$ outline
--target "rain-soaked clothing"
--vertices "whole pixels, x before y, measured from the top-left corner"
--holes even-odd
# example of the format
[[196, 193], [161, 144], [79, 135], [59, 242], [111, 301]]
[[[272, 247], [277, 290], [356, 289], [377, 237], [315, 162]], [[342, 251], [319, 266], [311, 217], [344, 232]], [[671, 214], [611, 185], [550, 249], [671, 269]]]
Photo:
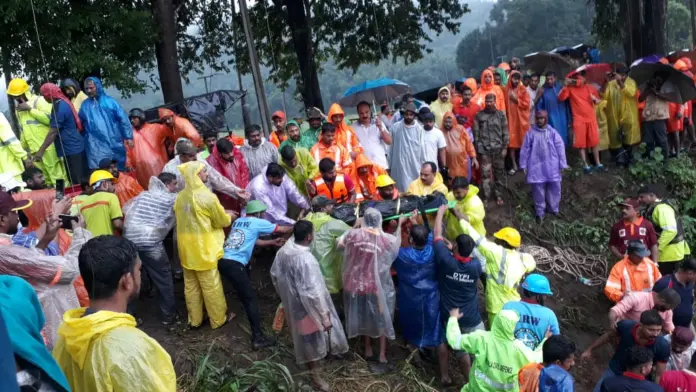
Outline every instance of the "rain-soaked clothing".
[[[43, 97], [32, 95], [29, 91], [25, 95], [28, 101], [26, 102], [32, 109], [25, 111], [15, 110], [18, 124], [21, 130], [20, 141], [23, 148], [34, 154], [39, 150], [50, 130], [50, 115], [53, 108], [51, 103], [47, 102]], [[34, 162], [34, 166], [41, 170], [45, 177], [46, 184], [50, 186], [54, 185], [56, 179], [67, 179], [66, 173], [62, 160], [59, 159], [54, 145], [50, 145], [44, 152], [43, 156], [40, 161]]]
[[571, 116], [570, 107], [568, 103], [559, 99], [558, 96], [563, 87], [562, 83], [556, 82], [552, 87], [547, 84], [543, 84], [543, 91], [542, 96], [536, 106], [536, 110], [545, 110], [548, 114], [548, 122], [559, 133], [566, 146], [569, 142], [568, 135], [568, 127]]
[[521, 368], [531, 362], [542, 362], [542, 351], [532, 351], [521, 342], [514, 338], [514, 329], [520, 317], [513, 311], [504, 310], [492, 321], [491, 331], [477, 331], [462, 336], [457, 319], [452, 317], [448, 320], [446, 336], [448, 342], [453, 349], [465, 351], [476, 357], [470, 372], [468, 384], [463, 387], [461, 391], [492, 392], [508, 391], [515, 392], [519, 391], [518, 373]]
[[[471, 175], [469, 168], [471, 159], [476, 157], [476, 151], [470, 138], [466, 130], [462, 126], [458, 124], [454, 115], [450, 112], [444, 114], [441, 129], [445, 137], [447, 144], [445, 148], [447, 165], [449, 170], [449, 174], [451, 178], [461, 176], [470, 179]], [[452, 128], [446, 130], [444, 123], [447, 118], [452, 118]]]
[[613, 149], [617, 149], [623, 146], [633, 145], [639, 143], [641, 139], [637, 97], [638, 89], [635, 81], [628, 76], [624, 82], [624, 89], [621, 88], [616, 81], [610, 81], [607, 85], [603, 95], [607, 102], [607, 106], [606, 110], [610, 143], [609, 148]]
[[[363, 149], [354, 130], [350, 126], [345, 123], [344, 119], [337, 125], [336, 123], [336, 128], [335, 143], [345, 148], [348, 153], [354, 153], [358, 154], [363, 153]], [[345, 113], [339, 104], [335, 103], [331, 105], [328, 114], [328, 120], [333, 123], [332, 118], [335, 115], [341, 115], [345, 116]]]
[[[270, 272], [273, 283], [280, 296], [292, 336], [296, 359], [299, 364], [321, 360], [328, 354], [333, 354], [337, 355], [346, 353], [349, 348], [344, 330], [324, 281], [319, 265], [307, 246], [296, 244], [292, 238], [277, 253]], [[331, 324], [331, 330], [327, 331], [323, 324], [329, 320]]]
[[599, 150], [602, 151], [609, 149], [610, 141], [608, 126], [608, 120], [606, 110], [608, 103], [606, 99], [602, 98], [599, 103], [595, 107], [595, 113], [597, 118], [599, 135]]
[[280, 186], [276, 186], [269, 181], [263, 169], [264, 174], [260, 174], [253, 179], [251, 181], [247, 187], [251, 200], [261, 200], [267, 207], [264, 218], [270, 222], [282, 225], [293, 225], [295, 221], [287, 216], [288, 206], [288, 201], [301, 208], [306, 210], [310, 208], [309, 204], [306, 199], [299, 191], [292, 180], [286, 176], [283, 176]]
[[[241, 188], [237, 186], [232, 182], [223, 176], [206, 161], [198, 159], [198, 161], [203, 163], [205, 165], [208, 172], [208, 178], [205, 183], [205, 185], [209, 190], [227, 195], [235, 198]], [[177, 176], [177, 193], [185, 188], [185, 182], [181, 172], [179, 172], [178, 167], [181, 163], [179, 156], [176, 156], [166, 164], [163, 171]]]
[[[475, 103], [481, 108], [485, 108], [485, 97], [489, 94], [495, 94], [496, 98], [496, 108], [504, 113], [506, 110], [506, 97], [502, 88], [494, 84], [492, 71], [488, 70], [484, 70], [481, 75], [480, 85], [472, 100]], [[490, 75], [491, 80], [490, 83], [486, 83], [484, 78], [486, 74]]]
[[248, 178], [250, 180], [260, 174], [265, 174], [264, 170], [269, 163], [278, 163], [279, 159], [279, 155], [275, 146], [262, 138], [261, 144], [255, 147], [250, 146], [247, 141], [247, 143], [239, 149], [244, 157], [249, 174]]
[[122, 207], [129, 201], [144, 191], [143, 187], [139, 184], [137, 180], [129, 175], [123, 173], [119, 173], [118, 181], [115, 185], [115, 193], [118, 199], [121, 206]]
[[148, 190], [141, 193], [122, 208], [125, 217], [124, 228], [124, 237], [130, 240], [140, 248], [152, 248], [161, 244], [166, 236], [175, 226], [174, 204], [177, 194], [170, 192], [162, 181], [153, 176], [150, 180], [150, 185]]
[[172, 116], [174, 120], [173, 128], [169, 128], [169, 126], [163, 125], [170, 130], [173, 134], [172, 140], [176, 141], [180, 138], [185, 138], [191, 141], [195, 147], [199, 147], [203, 145], [203, 140], [200, 134], [189, 120], [183, 117], [177, 115], [169, 109], [163, 108], [158, 109], [158, 113], [160, 120]]
[[561, 196], [561, 171], [568, 167], [565, 154], [565, 146], [560, 136], [550, 125], [540, 128], [535, 124], [526, 134], [520, 153], [519, 168], [526, 171], [526, 180], [532, 189], [532, 197], [534, 201], [536, 216], [544, 216], [547, 203], [552, 213], [558, 213]]
[[429, 234], [427, 245], [422, 249], [416, 249], [412, 246], [400, 248], [393, 266], [399, 279], [399, 288], [397, 298], [399, 313], [399, 320], [405, 340], [416, 347], [435, 347], [441, 344], [443, 340], [440, 318], [440, 300], [434, 255], [432, 234]]
[[323, 212], [311, 212], [304, 219], [312, 223], [314, 228], [314, 239], [311, 245], [311, 252], [318, 262], [327, 288], [330, 294], [337, 294], [342, 288], [343, 254], [337, 248], [336, 240], [351, 228], [344, 222], [334, 218]]
[[[243, 153], [237, 148], [233, 148], [233, 161], [231, 162], [222, 158], [215, 146], [206, 161], [213, 169], [230, 182], [239, 188], [244, 189], [250, 182], [249, 169], [247, 165]], [[241, 204], [238, 198], [229, 195], [214, 188], [215, 193], [218, 197], [221, 203], [225, 209], [233, 210], [239, 212], [241, 211]]]
[[683, 260], [685, 256], [690, 254], [690, 248], [683, 235], [683, 230], [680, 232], [677, 212], [670, 204], [662, 200], [657, 200], [653, 205], [649, 206], [646, 212], [646, 218], [652, 222], [658, 235], [659, 263], [676, 262]]
[[308, 196], [306, 185], [307, 180], [313, 180], [319, 173], [317, 164], [307, 150], [302, 148], [295, 149], [297, 162], [297, 166], [293, 168], [286, 164], [284, 160], [280, 159], [278, 164], [285, 169], [287, 175], [295, 184], [299, 192], [304, 196]]
[[[456, 201], [454, 208], [465, 214], [468, 220], [475, 230], [482, 236], [486, 236], [486, 230], [484, 226], [485, 208], [483, 203], [479, 196], [479, 188], [471, 184], [466, 195], [462, 200], [456, 200], [452, 192], [448, 192], [447, 199], [450, 201]], [[464, 233], [459, 223], [459, 221], [453, 213], [448, 211], [445, 217], [446, 221], [446, 238], [452, 242], [460, 235]]]
[[460, 224], [465, 234], [469, 235], [477, 245], [477, 249], [486, 261], [484, 267], [487, 277], [485, 296], [486, 309], [489, 314], [489, 320], [495, 317], [502, 308], [504, 304], [510, 301], [520, 301], [520, 296], [517, 289], [524, 276], [536, 269], [536, 263], [532, 255], [515, 250], [508, 249], [489, 241], [477, 232], [469, 222], [461, 219]]
[[574, 137], [573, 148], [593, 148], [599, 144], [599, 134], [597, 120], [594, 107], [593, 98], [599, 100], [597, 91], [583, 80], [577, 78], [577, 85], [565, 86], [558, 95], [558, 99], [564, 101], [568, 100], [572, 111], [572, 117]]
[[421, 165], [424, 161], [425, 149], [424, 131], [423, 127], [417, 120], [411, 125], [406, 125], [405, 121], [400, 121], [393, 125], [391, 130], [393, 143], [390, 158], [391, 176], [400, 192], [405, 192], [407, 188], [413, 181], [419, 177]]
[[72, 392], [112, 391], [139, 391], [170, 392], [176, 390], [176, 376], [170, 356], [155, 340], [136, 327], [136, 320], [129, 314], [102, 310], [85, 316], [86, 308], [78, 308], [67, 311], [63, 317], [63, 321], [58, 332], [59, 339], [52, 353], [68, 379]]
[[[453, 107], [452, 100], [452, 93], [447, 86], [442, 86], [438, 91], [438, 95], [437, 99], [430, 104], [430, 111], [434, 114], [435, 118], [435, 124], [441, 124], [443, 120], [446, 113], [451, 112]], [[440, 99], [439, 94], [443, 91], [447, 91], [449, 94], [449, 98], [445, 103]]]
[[539, 377], [539, 392], [575, 392], [574, 384], [574, 380], [572, 376], [569, 372], [555, 364], [551, 364], [541, 370]]
[[17, 181], [21, 181], [21, 175], [24, 170], [23, 160], [27, 159], [27, 153], [22, 147], [20, 140], [18, 139], [13, 131], [11, 126], [4, 114], [0, 112], [0, 173], [11, 173]]
[[[365, 200], [374, 200], [378, 193], [376, 185], [376, 180], [379, 175], [387, 174], [385, 170], [380, 166], [375, 164], [366, 157], [365, 154], [360, 154], [356, 159], [356, 169], [355, 176], [357, 181], [355, 182], [356, 200], [358, 202]], [[367, 174], [361, 175], [358, 170], [361, 168], [367, 168]]]
[[231, 217], [227, 214], [215, 195], [207, 188], [197, 174], [205, 167], [202, 162], [192, 161], [177, 167], [183, 177], [186, 186], [177, 196], [174, 206], [179, 257], [183, 268], [185, 289], [184, 293], [188, 312], [189, 323], [196, 328], [203, 322], [203, 302], [210, 318], [211, 326], [217, 328], [223, 325], [226, 320], [227, 306], [217, 265], [223, 254], [224, 234], [223, 229], [231, 224]]
[[169, 160], [165, 143], [169, 139], [172, 143], [176, 142], [174, 135], [170, 129], [164, 125], [155, 123], [146, 123], [139, 129], [133, 131], [134, 148], [128, 148], [128, 154], [129, 162], [135, 170], [135, 174], [138, 182], [142, 188], [147, 189], [152, 176], [158, 176], [162, 171]]
[[[527, 89], [521, 82], [515, 87], [512, 86], [512, 78], [510, 78], [505, 91], [509, 134], [509, 148], [521, 148], [526, 133], [529, 128], [529, 119], [531, 104], [531, 98]], [[517, 102], [513, 101], [512, 97], [513, 90], [517, 97]], [[511, 75], [520, 73], [517, 71], [512, 71]]]
[[356, 229], [352, 229], [344, 234], [338, 241], [345, 247], [344, 254], [343, 276], [346, 331], [348, 338], [359, 336], [367, 336], [375, 338], [384, 336], [390, 339], [395, 339], [395, 333], [393, 325], [393, 318], [395, 307], [395, 291], [390, 272], [390, 268], [398, 253], [401, 239], [399, 226], [396, 235], [387, 234], [382, 231], [382, 218], [379, 211], [369, 207], [365, 212], [363, 218], [363, 227]]
[[476, 116], [473, 127], [474, 142], [480, 163], [481, 183], [484, 197], [488, 199], [494, 194], [496, 198], [502, 197], [502, 193], [500, 183], [506, 174], [504, 160], [501, 155], [502, 151], [507, 148], [509, 141], [509, 136], [507, 120], [505, 113], [499, 110], [492, 111], [482, 110]]
[[84, 83], [92, 82], [96, 85], [97, 96], [86, 99], [82, 105], [79, 114], [80, 119], [84, 128], [86, 150], [89, 168], [98, 169], [100, 160], [107, 158], [116, 160], [119, 171], [125, 170], [126, 158], [126, 153], [124, 141], [133, 139], [131, 123], [126, 113], [115, 100], [106, 94], [100, 80], [95, 77], [88, 77]]
[[38, 296], [46, 322], [44, 326], [43, 334], [48, 348], [52, 348], [56, 341], [58, 328], [62, 320], [64, 312], [79, 306], [78, 298], [73, 283], [79, 276], [78, 255], [81, 248], [92, 236], [90, 232], [81, 228], [74, 230], [71, 246], [65, 256], [47, 256], [42, 250], [34, 248], [30, 249], [10, 244], [10, 236], [6, 235], [0, 236], [0, 274], [18, 276], [30, 282]]

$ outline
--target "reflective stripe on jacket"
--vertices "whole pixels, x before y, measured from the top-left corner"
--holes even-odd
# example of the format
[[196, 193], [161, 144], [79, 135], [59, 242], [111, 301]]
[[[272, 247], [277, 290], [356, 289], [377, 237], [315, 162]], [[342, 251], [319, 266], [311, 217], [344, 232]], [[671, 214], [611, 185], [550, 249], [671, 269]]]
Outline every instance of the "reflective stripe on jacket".
[[344, 175], [338, 174], [335, 179], [331, 190], [329, 187], [321, 176], [322, 175], [317, 176], [314, 180], [316, 188], [316, 195], [323, 195], [327, 197], [332, 200], [334, 200], [338, 203], [342, 203], [348, 201], [348, 191], [345, 185], [344, 179]]
[[651, 291], [654, 284], [662, 275], [659, 271], [657, 264], [650, 259], [646, 257], [640, 264], [636, 265], [631, 262], [627, 255], [624, 259], [615, 264], [611, 271], [604, 289], [605, 295], [614, 302], [620, 301], [622, 297], [631, 292], [640, 291], [646, 292]]

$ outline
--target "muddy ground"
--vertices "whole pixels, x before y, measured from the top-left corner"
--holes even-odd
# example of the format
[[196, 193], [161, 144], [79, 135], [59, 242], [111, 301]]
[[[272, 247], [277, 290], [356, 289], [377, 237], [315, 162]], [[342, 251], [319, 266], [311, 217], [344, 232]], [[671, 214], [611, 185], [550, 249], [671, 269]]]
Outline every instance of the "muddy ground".
[[[158, 307], [155, 299], [145, 297], [137, 303], [137, 313], [144, 321], [142, 329], [162, 344], [172, 356], [178, 375], [190, 375], [196, 372], [200, 359], [213, 344], [212, 355], [216, 365], [233, 369], [249, 367], [251, 361], [261, 360], [275, 353], [288, 354], [288, 349], [271, 349], [255, 352], [251, 350], [249, 329], [245, 314], [231, 287], [225, 283], [228, 306], [238, 316], [233, 322], [213, 332], [207, 324], [195, 331], [185, 331], [185, 322], [170, 328], [161, 326], [158, 321]], [[603, 295], [601, 286], [589, 287], [579, 283], [573, 277], [550, 275], [550, 279], [555, 296], [546, 304], [555, 311], [561, 324], [561, 332], [576, 341], [580, 353], [607, 328], [607, 314], [610, 304]], [[566, 172], [563, 185], [562, 215], [559, 219], [589, 223], [598, 216], [618, 217], [617, 211], [609, 205], [609, 200], [634, 193], [639, 185], [624, 183], [628, 175], [617, 168], [606, 173], [583, 175], [575, 171]], [[358, 342], [352, 341], [351, 346], [353, 353], [343, 360], [328, 361], [324, 366], [327, 377], [332, 380], [332, 391], [395, 391], [404, 378], [404, 373], [397, 370], [382, 383], [384, 376], [375, 376], [374, 381], [370, 381], [368, 367], [359, 357], [362, 351]], [[531, 205], [522, 172], [505, 180], [507, 205], [503, 206], [487, 205], [486, 227], [489, 233], [508, 225], [525, 228], [533, 234], [539, 230], [530, 219]], [[270, 332], [275, 310], [279, 302], [268, 273], [272, 260], [272, 253], [258, 254], [251, 276], [259, 297], [264, 327]], [[578, 361], [573, 371], [577, 391], [590, 391], [605, 368], [612, 351], [607, 346], [595, 354], [593, 362]], [[438, 389], [437, 366], [426, 361], [416, 364], [421, 381]], [[397, 336], [396, 341], [390, 343], [389, 360], [398, 367], [411, 353]], [[183, 283], [177, 282], [175, 287], [178, 307], [184, 321], [186, 312], [183, 295]], [[279, 355], [292, 372], [301, 373], [306, 370], [293, 365], [292, 358], [286, 355]], [[450, 368], [457, 387], [445, 389], [454, 392], [461, 387], [461, 377], [455, 365]], [[281, 342], [292, 350], [286, 326], [280, 337]], [[538, 241], [522, 234], [525, 242], [534, 243]]]

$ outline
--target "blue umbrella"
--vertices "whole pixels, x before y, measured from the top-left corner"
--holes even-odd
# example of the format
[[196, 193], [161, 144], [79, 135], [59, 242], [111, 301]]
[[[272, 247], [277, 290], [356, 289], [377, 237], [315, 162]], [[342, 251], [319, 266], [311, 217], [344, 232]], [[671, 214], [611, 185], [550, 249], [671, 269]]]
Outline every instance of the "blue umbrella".
[[376, 102], [381, 102], [389, 100], [409, 92], [411, 88], [405, 83], [397, 80], [385, 78], [375, 80], [367, 81], [349, 88], [345, 93], [343, 97], [339, 100], [339, 104], [345, 106], [356, 106], [359, 102], [364, 101], [371, 103]]
[[659, 63], [663, 56], [655, 54], [654, 54], [635, 60], [631, 65], [631, 67], [635, 66], [639, 64], [644, 63], [650, 64]]

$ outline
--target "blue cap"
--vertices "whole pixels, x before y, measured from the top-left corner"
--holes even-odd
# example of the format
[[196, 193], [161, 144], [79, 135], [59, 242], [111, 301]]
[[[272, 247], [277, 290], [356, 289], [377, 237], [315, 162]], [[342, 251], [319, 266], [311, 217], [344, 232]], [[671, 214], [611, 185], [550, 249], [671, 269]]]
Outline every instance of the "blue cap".
[[550, 288], [550, 284], [547, 278], [540, 274], [531, 274], [527, 276], [522, 284], [522, 288], [530, 292], [535, 294], [546, 295], [551, 295], [553, 294]]

